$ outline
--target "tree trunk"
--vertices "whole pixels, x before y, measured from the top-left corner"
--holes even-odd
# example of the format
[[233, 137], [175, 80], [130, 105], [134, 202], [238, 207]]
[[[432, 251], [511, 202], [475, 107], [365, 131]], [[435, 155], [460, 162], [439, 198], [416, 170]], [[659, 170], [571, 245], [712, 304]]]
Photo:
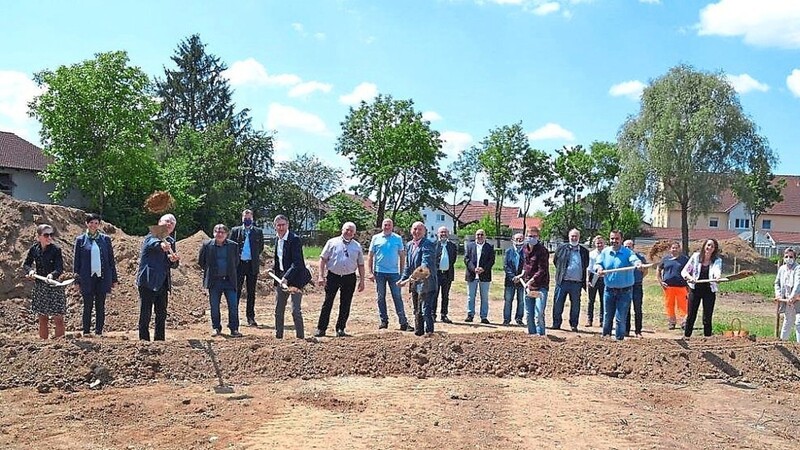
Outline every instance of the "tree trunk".
[[686, 255], [690, 254], [689, 243], [689, 238], [688, 215], [688, 204], [681, 204], [681, 226], [682, 246]]

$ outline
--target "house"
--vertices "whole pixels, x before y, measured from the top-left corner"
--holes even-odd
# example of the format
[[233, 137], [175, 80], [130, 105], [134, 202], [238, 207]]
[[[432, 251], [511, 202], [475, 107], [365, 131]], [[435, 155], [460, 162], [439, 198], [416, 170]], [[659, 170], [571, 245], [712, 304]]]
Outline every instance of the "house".
[[[50, 157], [44, 154], [40, 148], [13, 133], [0, 131], [0, 191], [20, 200], [48, 203], [52, 202], [48, 194], [54, 190], [54, 184], [44, 182], [39, 175], [52, 161]], [[60, 204], [78, 207], [85, 206], [85, 201], [80, 194], [73, 190]]]
[[[428, 232], [428, 236], [433, 238], [438, 228], [445, 225], [452, 233], [455, 228], [454, 216], [460, 215], [458, 222], [458, 229], [462, 228], [472, 223], [477, 222], [486, 216], [494, 217], [496, 203], [485, 200], [481, 201], [463, 201], [454, 205], [444, 204], [438, 207], [427, 207], [422, 209], [421, 213]], [[501, 224], [507, 226], [514, 232], [521, 232], [522, 222], [522, 213], [521, 208], [514, 206], [504, 206], [501, 211]], [[533, 220], [541, 220], [528, 217], [528, 225], [531, 226]]]

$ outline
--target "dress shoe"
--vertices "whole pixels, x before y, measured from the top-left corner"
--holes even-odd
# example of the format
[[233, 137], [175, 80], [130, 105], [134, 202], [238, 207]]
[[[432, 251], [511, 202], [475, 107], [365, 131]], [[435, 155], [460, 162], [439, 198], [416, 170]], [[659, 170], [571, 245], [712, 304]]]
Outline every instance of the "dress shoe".
[[403, 324], [401, 324], [400, 329], [402, 331], [414, 331], [414, 327], [411, 326], [407, 323]]
[[522, 326], [524, 326], [524, 323], [522, 319], [517, 319], [516, 321], [517, 325]]
[[315, 334], [313, 335], [316, 337], [323, 337], [326, 335], [326, 331], [324, 330], [316, 330]]
[[219, 329], [212, 329], [211, 334], [212, 337], [216, 337], [221, 335], [221, 330]]
[[593, 325], [593, 323], [590, 319], [589, 322], [588, 320], [584, 326], [588, 328], [591, 328]]
[[337, 330], [336, 332], [336, 336], [339, 337], [343, 337], [347, 336], [344, 330]]
[[387, 329], [388, 327], [388, 321], [381, 321], [380, 325], [379, 325], [378, 329]]
[[578, 328], [575, 326], [576, 327], [571, 327], [571, 331], [574, 332], [578, 332]]
[[257, 322], [253, 319], [247, 319], [248, 326], [255, 327], [259, 326], [258, 325]]
[[465, 319], [464, 321], [467, 322], [473, 322], [474, 317], [472, 315], [468, 315]]
[[425, 333], [421, 329], [414, 332], [416, 333], [413, 333], [417, 336], [423, 336]]
[[503, 321], [502, 324], [502, 326], [510, 326], [510, 322], [508, 321]]
[[233, 330], [235, 331], [231, 331], [230, 335], [235, 338], [242, 337], [243, 337], [242, 333], [237, 330]]
[[442, 323], [446, 323], [451, 324], [452, 322], [453, 321], [449, 319], [447, 315], [442, 315], [441, 317], [441, 321]]
[[485, 319], [481, 319], [481, 323], [484, 324], [490, 324], [490, 321], [488, 319], [484, 318]]

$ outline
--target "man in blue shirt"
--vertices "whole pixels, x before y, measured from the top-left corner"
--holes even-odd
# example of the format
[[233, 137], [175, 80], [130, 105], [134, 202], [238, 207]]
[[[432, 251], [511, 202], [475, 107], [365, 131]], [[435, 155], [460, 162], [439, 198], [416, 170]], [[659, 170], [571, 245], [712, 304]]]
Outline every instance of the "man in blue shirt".
[[[602, 336], [611, 336], [612, 323], [611, 318], [614, 313], [615, 336], [617, 340], [623, 340], [626, 333], [625, 325], [632, 300], [632, 287], [635, 281], [633, 269], [640, 267], [642, 263], [636, 255], [629, 249], [622, 246], [623, 239], [620, 231], [616, 230], [610, 232], [609, 244], [596, 259], [594, 268], [597, 275], [605, 277], [604, 311]], [[615, 269], [624, 269], [619, 272]]]
[[373, 236], [370, 243], [367, 266], [369, 271], [369, 279], [376, 282], [377, 288], [377, 299], [380, 321], [379, 329], [388, 328], [388, 313], [386, 299], [386, 289], [388, 284], [402, 331], [413, 331], [413, 327], [409, 326], [401, 296], [401, 289], [397, 284], [405, 267], [406, 256], [402, 238], [397, 234], [393, 232], [394, 227], [392, 219], [385, 219], [382, 223], [382, 232]]

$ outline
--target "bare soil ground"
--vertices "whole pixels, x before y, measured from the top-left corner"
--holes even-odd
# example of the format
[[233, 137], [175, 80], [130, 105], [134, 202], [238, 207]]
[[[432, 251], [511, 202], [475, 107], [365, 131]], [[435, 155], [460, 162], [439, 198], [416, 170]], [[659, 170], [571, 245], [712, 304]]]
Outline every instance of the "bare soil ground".
[[[110, 225], [122, 281], [108, 301], [108, 331], [103, 338], [80, 337], [80, 303], [77, 292], [70, 294], [67, 339], [39, 342], [29, 310], [28, 285], [20, 279], [22, 258], [33, 240], [33, 222], [49, 221], [58, 227], [67, 264], [71, 263], [71, 242], [82, 230], [82, 212], [64, 208], [0, 199], [0, 285], [0, 448], [106, 449], [339, 448], [797, 448], [800, 435], [800, 345], [766, 339], [680, 338], [678, 333], [647, 326], [646, 339], [617, 342], [598, 338], [596, 328], [582, 329], [580, 333], [553, 331], [545, 338], [527, 336], [522, 328], [463, 323], [464, 295], [453, 295], [451, 310], [452, 325], [437, 323], [437, 334], [420, 338], [400, 331], [391, 305], [389, 330], [378, 330], [373, 284], [355, 297], [346, 338], [294, 339], [290, 314], [285, 340], [274, 339], [274, 302], [269, 282], [260, 284], [257, 305], [258, 327], [243, 327], [244, 338], [209, 337], [208, 303], [194, 259], [204, 235], [200, 233], [177, 243], [183, 259], [171, 300], [166, 343], [136, 341], [137, 298], [133, 280], [141, 237], [128, 236]], [[313, 334], [322, 300], [320, 291], [307, 293], [303, 303], [307, 335]], [[492, 298], [489, 318], [498, 322], [503, 300]], [[762, 308], [757, 301], [728, 299], [720, 303], [743, 303], [748, 311]], [[762, 305], [768, 315], [773, 305]]]

